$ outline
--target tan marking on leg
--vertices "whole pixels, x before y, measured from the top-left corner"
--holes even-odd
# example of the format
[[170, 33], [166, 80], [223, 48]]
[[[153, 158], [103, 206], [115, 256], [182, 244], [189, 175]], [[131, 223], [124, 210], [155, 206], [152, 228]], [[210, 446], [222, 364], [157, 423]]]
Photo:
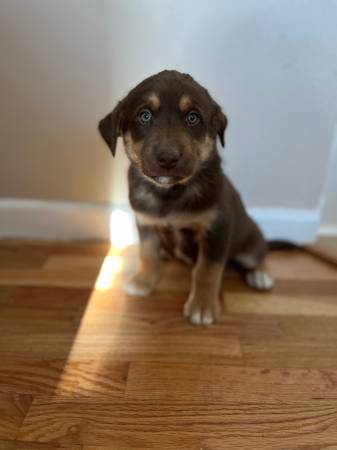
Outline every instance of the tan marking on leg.
[[224, 267], [223, 263], [215, 263], [207, 260], [200, 252], [197, 262], [192, 274], [192, 287], [187, 301], [184, 306], [184, 314], [194, 325], [211, 325], [216, 319], [220, 312], [220, 300], [219, 302], [221, 284]]
[[159, 242], [155, 239], [150, 238], [140, 242], [140, 261], [139, 268], [136, 274], [131, 277], [124, 287], [125, 292], [130, 295], [141, 296], [145, 296], [152, 292], [158, 281], [160, 274], [160, 255]]
[[178, 229], [173, 229], [174, 243], [174, 256], [180, 261], [188, 265], [193, 265], [193, 261], [189, 256], [184, 253], [183, 248], [183, 236], [180, 230]]
[[179, 103], [179, 107], [182, 112], [187, 112], [190, 108], [192, 104], [190, 97], [186, 95], [183, 95], [180, 100]]
[[147, 101], [149, 105], [153, 112], [154, 111], [158, 111], [160, 107], [160, 99], [157, 94], [153, 93], [148, 97], [148, 101]]

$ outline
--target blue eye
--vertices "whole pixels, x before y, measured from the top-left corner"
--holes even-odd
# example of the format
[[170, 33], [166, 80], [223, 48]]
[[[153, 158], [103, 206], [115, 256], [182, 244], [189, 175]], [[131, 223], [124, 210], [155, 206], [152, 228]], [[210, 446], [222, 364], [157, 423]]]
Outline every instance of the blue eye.
[[186, 120], [189, 126], [193, 126], [198, 124], [200, 122], [200, 118], [199, 114], [195, 111], [191, 111], [187, 114], [186, 119]]
[[138, 116], [138, 118], [141, 124], [149, 124], [152, 120], [152, 114], [150, 110], [146, 109], [142, 110], [141, 110]]

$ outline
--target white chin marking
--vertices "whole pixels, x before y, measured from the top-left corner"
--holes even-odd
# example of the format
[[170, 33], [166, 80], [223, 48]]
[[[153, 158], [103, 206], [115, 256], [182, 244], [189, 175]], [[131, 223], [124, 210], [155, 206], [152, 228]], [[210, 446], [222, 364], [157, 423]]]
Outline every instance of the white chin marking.
[[172, 180], [172, 177], [166, 176], [161, 176], [157, 178], [158, 183], [165, 185], [171, 184]]

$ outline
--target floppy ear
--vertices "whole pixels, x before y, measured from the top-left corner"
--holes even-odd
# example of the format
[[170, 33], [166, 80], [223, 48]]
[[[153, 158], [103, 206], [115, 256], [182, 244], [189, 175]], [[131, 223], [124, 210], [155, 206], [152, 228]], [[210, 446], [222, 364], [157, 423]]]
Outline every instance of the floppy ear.
[[110, 113], [104, 118], [99, 121], [98, 128], [101, 135], [104, 140], [109, 147], [111, 151], [113, 156], [115, 156], [117, 139], [121, 135], [122, 131], [123, 108], [124, 104], [123, 101], [120, 101], [111, 113]]
[[216, 132], [219, 137], [222, 147], [224, 147], [225, 146], [224, 135], [228, 122], [227, 118], [218, 105], [217, 104], [215, 113], [213, 119], [213, 125]]

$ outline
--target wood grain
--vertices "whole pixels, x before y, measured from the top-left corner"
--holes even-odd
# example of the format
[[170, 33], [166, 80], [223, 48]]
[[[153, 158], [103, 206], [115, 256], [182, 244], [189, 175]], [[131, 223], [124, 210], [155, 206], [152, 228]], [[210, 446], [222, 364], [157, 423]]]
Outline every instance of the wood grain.
[[57, 443], [53, 443], [47, 442], [49, 443], [29, 442], [17, 441], [1, 440], [0, 438], [0, 450], [83, 450], [83, 447], [79, 445], [73, 444], [71, 446], [65, 445], [67, 446]]
[[6, 393], [0, 392], [0, 439], [15, 439], [15, 438], [30, 407], [32, 402], [33, 397], [29, 395], [25, 395], [14, 393]]
[[337, 368], [337, 341], [327, 340], [329, 341], [311, 340], [271, 340], [265, 343], [242, 339], [241, 343], [246, 365], [253, 366], [275, 368], [323, 368], [321, 369]]
[[128, 372], [128, 363], [100, 361], [96, 359], [77, 361], [73, 359], [64, 360], [42, 359], [29, 358], [20, 360], [15, 358], [3, 359], [0, 369], [0, 385], [3, 392], [17, 392], [35, 395], [86, 396], [123, 397], [125, 389]]
[[286, 438], [267, 438], [263, 436], [255, 438], [247, 437], [243, 438], [237, 437], [227, 437], [224, 441], [223, 439], [211, 438], [194, 439], [189, 436], [188, 443], [186, 437], [183, 442], [178, 436], [166, 439], [164, 444], [162, 439], [158, 438], [157, 443], [152, 437], [150, 442], [147, 442], [146, 437], [135, 441], [131, 441], [124, 440], [124, 443], [118, 442], [118, 447], [108, 446], [100, 447], [89, 445], [84, 445], [82, 450], [110, 450], [116, 448], [119, 450], [149, 450], [153, 449], [170, 450], [227, 450], [231, 449], [236, 450], [256, 450], [254, 449], [268, 450], [337, 450], [337, 442], [335, 438], [329, 438], [321, 435], [319, 436], [309, 434], [305, 436]]
[[41, 399], [37, 398], [34, 402], [18, 436], [22, 440], [45, 442], [49, 440], [65, 443], [85, 443], [98, 446], [107, 443], [118, 448], [131, 439], [138, 440], [146, 439], [146, 443], [153, 446], [153, 438], [158, 445], [158, 434], [165, 441], [179, 437], [181, 441], [198, 440], [206, 439], [212, 436], [218, 439], [227, 439], [238, 435], [242, 438], [256, 438], [262, 435], [268, 438], [279, 438], [298, 437], [314, 434], [320, 435], [324, 438], [337, 439], [337, 406], [336, 401], [311, 400], [307, 402], [299, 402], [229, 403], [173, 403], [144, 401], [138, 402], [117, 402], [101, 403], [80, 401], [76, 402], [68, 401], [64, 402], [50, 398]]
[[326, 296], [309, 294], [310, 295], [282, 295], [271, 293], [228, 293], [225, 298], [226, 311], [232, 314], [238, 313], [243, 314], [293, 315], [304, 316], [308, 315], [317, 317], [322, 316], [333, 317], [337, 317], [337, 307], [336, 296]]
[[61, 358], [71, 352], [70, 358], [84, 361], [95, 358], [99, 352], [101, 359], [107, 362], [116, 361], [134, 361], [138, 360], [188, 362], [199, 362], [201, 358], [205, 361], [231, 362], [241, 358], [241, 351], [238, 338], [229, 336], [215, 337], [205, 335], [197, 336], [183, 336], [184, 345], [180, 345], [182, 341], [182, 337], [178, 335], [139, 334], [124, 334], [120, 336], [111, 334], [105, 335], [101, 334], [94, 337], [81, 332], [74, 338], [72, 334], [37, 333], [32, 335], [28, 335], [21, 341], [19, 336], [14, 334], [8, 336], [5, 343], [0, 349], [0, 358], [9, 358], [14, 355], [19, 360], [29, 357], [36, 359], [45, 356], [49, 359]]
[[[268, 265], [277, 283], [272, 293], [261, 294], [250, 290], [235, 272], [227, 270], [223, 282], [223, 311], [218, 323], [211, 327], [193, 327], [182, 318], [182, 310], [190, 285], [190, 269], [174, 262], [165, 263], [162, 277], [156, 291], [146, 298], [128, 297], [120, 288], [137, 263], [135, 247], [130, 247], [117, 254], [105, 243], [71, 243], [2, 241], [0, 245], [0, 450], [252, 450], [337, 450], [337, 270], [333, 266], [301, 251], [271, 253], [268, 257]], [[116, 272], [107, 273], [109, 288], [95, 284], [104, 271], [104, 262], [117, 256], [121, 263]]]
[[320, 397], [337, 399], [337, 370], [305, 369], [271, 369], [252, 367], [230, 367], [203, 365], [169, 364], [137, 363], [131, 363], [130, 368], [126, 393], [126, 399], [146, 400], [149, 391], [152, 399], [176, 401], [201, 402], [217, 402], [221, 401], [228, 402], [266, 402], [278, 400], [279, 402]]

